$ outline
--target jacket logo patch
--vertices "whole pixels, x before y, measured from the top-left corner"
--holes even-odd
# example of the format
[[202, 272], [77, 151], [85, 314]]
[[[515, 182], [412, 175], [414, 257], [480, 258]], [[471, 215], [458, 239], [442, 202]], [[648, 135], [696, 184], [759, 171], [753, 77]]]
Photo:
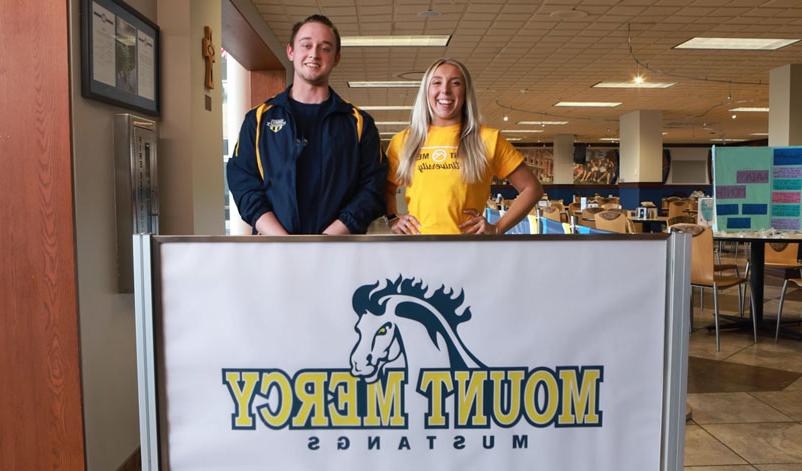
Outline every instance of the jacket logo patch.
[[286, 121], [283, 119], [271, 119], [267, 124], [268, 128], [275, 133], [279, 131], [286, 125]]

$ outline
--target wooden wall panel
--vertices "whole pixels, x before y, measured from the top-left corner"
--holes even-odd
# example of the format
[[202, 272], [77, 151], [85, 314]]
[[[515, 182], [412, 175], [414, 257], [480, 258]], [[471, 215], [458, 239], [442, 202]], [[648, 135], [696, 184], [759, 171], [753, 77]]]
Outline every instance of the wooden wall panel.
[[251, 107], [256, 106], [262, 103], [267, 99], [283, 91], [286, 87], [286, 72], [283, 70], [250, 70], [251, 92]]
[[79, 361], [73, 209], [68, 60], [67, 2], [47, 0], [0, 0], [0, 160], [2, 167], [0, 174], [0, 311], [0, 470], [81, 470], [85, 468]]

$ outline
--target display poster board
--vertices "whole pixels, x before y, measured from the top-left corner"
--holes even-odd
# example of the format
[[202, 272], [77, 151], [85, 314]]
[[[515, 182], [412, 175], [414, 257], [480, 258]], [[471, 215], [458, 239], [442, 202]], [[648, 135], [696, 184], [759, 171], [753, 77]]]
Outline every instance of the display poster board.
[[716, 217], [715, 231], [754, 231], [773, 228], [780, 230], [800, 230], [800, 197], [802, 193], [802, 147], [713, 147], [715, 213]]
[[708, 197], [698, 198], [697, 224], [708, 227], [711, 227], [715, 222], [715, 199]]
[[159, 99], [159, 27], [121, 0], [81, 0], [81, 33], [82, 49], [81, 58], [82, 68], [81, 83], [83, 96], [138, 111], [153, 116], [158, 116], [160, 112]]
[[[549, 469], [637, 470], [682, 469], [688, 312], [687, 239], [676, 253], [677, 236], [656, 235], [569, 240], [569, 236], [513, 236], [491, 240], [476, 238], [358, 238], [214, 238], [200, 239], [159, 237], [143, 239], [137, 304], [140, 359], [140, 409], [143, 416], [143, 469], [411, 470], [416, 469], [516, 470]], [[150, 312], [148, 279], [157, 300]], [[680, 266], [670, 265], [674, 254]]]

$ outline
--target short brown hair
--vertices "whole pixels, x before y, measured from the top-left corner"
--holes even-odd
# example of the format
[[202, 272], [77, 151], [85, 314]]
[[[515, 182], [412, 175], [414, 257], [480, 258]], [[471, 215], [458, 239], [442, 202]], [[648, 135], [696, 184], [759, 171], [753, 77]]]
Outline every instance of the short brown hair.
[[293, 26], [289, 42], [289, 46], [293, 47], [295, 38], [301, 27], [307, 23], [314, 22], [320, 23], [330, 28], [334, 34], [336, 41], [336, 53], [339, 53], [341, 48], [341, 38], [338, 30], [330, 19], [323, 15], [314, 14], [308, 17], [303, 20], [296, 23]]

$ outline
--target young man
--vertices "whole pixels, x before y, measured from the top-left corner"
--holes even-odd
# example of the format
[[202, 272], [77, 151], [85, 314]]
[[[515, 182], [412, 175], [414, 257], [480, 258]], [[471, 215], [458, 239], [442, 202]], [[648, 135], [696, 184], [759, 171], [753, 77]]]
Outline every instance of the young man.
[[298, 234], [317, 234], [342, 235], [354, 233], [365, 233], [370, 222], [385, 213], [384, 197], [387, 165], [380, 147], [378, 132], [372, 118], [340, 98], [329, 86], [329, 76], [340, 59], [340, 36], [331, 21], [323, 15], [313, 15], [294, 25], [286, 53], [294, 67], [293, 83], [288, 89], [248, 112], [243, 123], [234, 156], [227, 164], [228, 183], [242, 218], [260, 234], [273, 235]]

